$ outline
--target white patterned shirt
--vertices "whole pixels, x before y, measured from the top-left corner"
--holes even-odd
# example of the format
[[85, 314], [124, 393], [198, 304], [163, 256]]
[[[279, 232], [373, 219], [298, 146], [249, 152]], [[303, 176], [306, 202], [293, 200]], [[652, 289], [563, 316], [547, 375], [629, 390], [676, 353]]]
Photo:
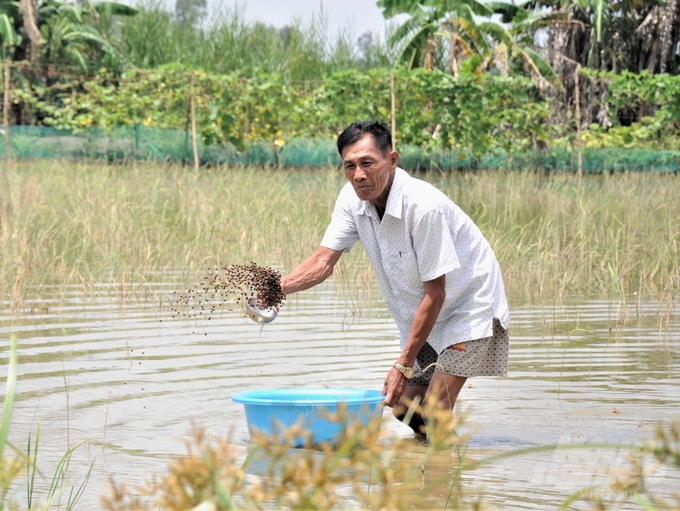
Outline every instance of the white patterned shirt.
[[346, 184], [338, 196], [331, 221], [320, 245], [331, 249], [348, 251], [357, 241], [361, 240], [379, 280], [388, 306], [400, 331], [401, 349], [405, 347], [416, 312], [424, 297], [424, 283], [446, 274], [446, 296], [443, 306], [427, 341], [439, 353], [452, 344], [493, 336], [493, 318], [498, 318], [504, 328], [509, 328], [509, 312], [499, 265], [488, 242], [470, 218], [442, 192], [428, 183], [410, 176], [404, 170], [396, 168], [382, 221], [373, 202], [359, 199], [350, 183]]

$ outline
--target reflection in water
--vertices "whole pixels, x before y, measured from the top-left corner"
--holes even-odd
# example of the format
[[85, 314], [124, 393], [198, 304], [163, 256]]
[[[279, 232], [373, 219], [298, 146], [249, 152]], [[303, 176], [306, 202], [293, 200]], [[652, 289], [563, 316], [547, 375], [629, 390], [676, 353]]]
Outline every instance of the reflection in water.
[[[79, 451], [70, 468], [75, 479], [95, 459], [94, 472], [80, 508], [95, 508], [109, 476], [135, 485], [154, 472], [162, 472], [168, 457], [184, 453], [180, 438], [188, 432], [191, 419], [205, 426], [212, 436], [230, 435], [246, 451], [249, 444], [243, 409], [229, 398], [237, 392], [261, 388], [312, 386], [381, 388], [383, 378], [398, 353], [398, 332], [380, 298], [363, 300], [360, 312], [333, 282], [291, 298], [276, 321], [262, 329], [237, 312], [226, 312], [202, 323], [170, 318], [171, 287], [158, 285], [148, 293], [149, 301], [125, 308], [113, 307], [106, 290], [83, 299], [74, 288], [55, 311], [48, 302], [35, 305], [22, 316], [0, 315], [0, 339], [15, 333], [20, 341], [19, 383], [10, 440], [23, 446], [38, 420], [41, 425], [40, 465], [47, 475], [70, 445], [87, 439], [86, 449]], [[471, 412], [466, 427], [475, 433], [467, 454], [470, 459], [480, 459], [510, 449], [547, 444], [604, 441], [630, 445], [640, 439], [656, 421], [677, 418], [680, 375], [680, 304], [650, 301], [625, 305], [595, 299], [557, 306], [514, 306], [512, 312], [509, 378], [473, 378], [462, 392], [458, 406]], [[602, 484], [626, 463], [626, 449], [550, 451], [504, 460], [465, 474], [465, 485], [484, 488], [485, 499], [503, 509], [547, 508], [584, 486]], [[434, 480], [454, 469], [458, 459], [448, 454], [432, 460], [425, 469], [424, 478]], [[649, 479], [664, 493], [678, 485], [678, 474], [662, 473]], [[386, 427], [386, 438], [410, 434], [393, 419]], [[2, 345], [4, 394], [8, 342]], [[420, 447], [416, 442], [403, 459], [417, 458]]]

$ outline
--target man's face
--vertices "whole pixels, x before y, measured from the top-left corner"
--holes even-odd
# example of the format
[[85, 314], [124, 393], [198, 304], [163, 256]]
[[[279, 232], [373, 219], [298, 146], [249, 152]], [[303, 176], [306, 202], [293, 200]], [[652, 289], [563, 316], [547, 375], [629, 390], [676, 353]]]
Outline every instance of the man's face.
[[373, 135], [367, 134], [353, 144], [346, 146], [342, 151], [343, 165], [346, 178], [351, 182], [358, 197], [362, 200], [372, 201], [384, 208], [388, 197], [393, 175], [398, 163], [398, 154], [392, 150], [384, 153], [377, 147]]

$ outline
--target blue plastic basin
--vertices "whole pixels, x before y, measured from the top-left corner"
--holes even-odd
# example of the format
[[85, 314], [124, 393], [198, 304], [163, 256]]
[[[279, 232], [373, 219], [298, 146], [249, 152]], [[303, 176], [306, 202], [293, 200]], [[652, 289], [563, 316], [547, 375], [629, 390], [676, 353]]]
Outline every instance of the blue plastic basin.
[[[382, 403], [385, 397], [376, 390], [345, 388], [292, 388], [290, 389], [271, 389], [243, 392], [232, 397], [233, 401], [244, 405], [249, 433], [252, 440], [254, 432], [277, 434], [301, 421], [302, 426], [313, 435], [313, 443], [333, 442], [349, 421], [360, 421], [364, 426], [382, 412]], [[324, 412], [336, 413], [341, 402], [346, 404], [346, 421], [340, 422], [330, 421], [324, 416]], [[299, 448], [304, 443], [301, 438], [297, 438], [295, 443]]]

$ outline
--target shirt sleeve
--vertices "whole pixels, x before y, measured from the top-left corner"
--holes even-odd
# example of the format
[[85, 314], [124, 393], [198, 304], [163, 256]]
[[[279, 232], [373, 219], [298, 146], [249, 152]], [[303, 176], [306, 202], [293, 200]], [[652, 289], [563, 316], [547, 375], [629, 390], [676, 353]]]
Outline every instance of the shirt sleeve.
[[353, 216], [350, 210], [349, 206], [341, 193], [336, 202], [331, 221], [321, 242], [321, 246], [329, 248], [333, 250], [343, 250], [347, 253], [355, 243], [359, 240], [359, 236]]
[[423, 282], [431, 281], [445, 274], [460, 268], [461, 266], [451, 233], [451, 227], [443, 208], [439, 207], [425, 214], [417, 224], [413, 232], [413, 244], [417, 259], [420, 277]]

